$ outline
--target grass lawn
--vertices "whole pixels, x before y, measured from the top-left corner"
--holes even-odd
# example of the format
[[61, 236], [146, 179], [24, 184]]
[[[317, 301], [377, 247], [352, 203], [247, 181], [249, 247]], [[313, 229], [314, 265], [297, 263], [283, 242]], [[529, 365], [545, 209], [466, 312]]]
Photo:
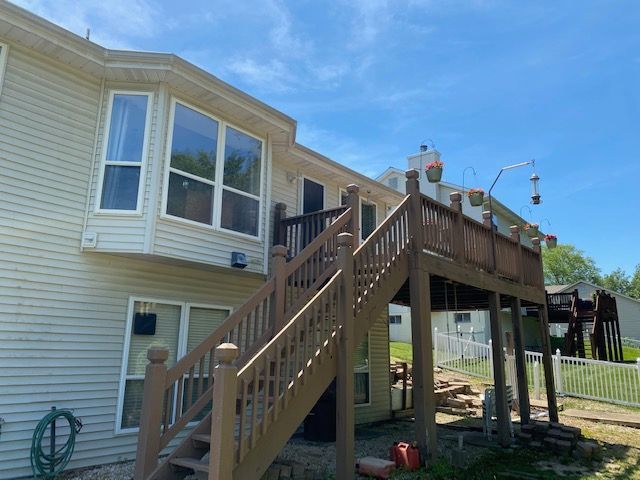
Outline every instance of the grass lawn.
[[623, 348], [623, 357], [626, 363], [627, 362], [631, 362], [636, 361], [636, 359], [640, 358], [640, 349], [624, 345], [623, 344], [622, 350]]
[[412, 363], [413, 360], [412, 355], [412, 345], [408, 343], [398, 342], [390, 342], [390, 352], [391, 362], [405, 362]]

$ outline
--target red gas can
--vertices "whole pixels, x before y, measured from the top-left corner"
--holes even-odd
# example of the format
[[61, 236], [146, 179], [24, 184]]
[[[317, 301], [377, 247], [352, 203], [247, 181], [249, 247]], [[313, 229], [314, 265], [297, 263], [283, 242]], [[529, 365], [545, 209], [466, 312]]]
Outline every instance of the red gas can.
[[401, 467], [409, 471], [420, 469], [420, 458], [419, 451], [415, 444], [410, 444], [403, 442], [401, 442], [394, 446], [395, 454], [395, 458], [391, 457], [395, 462], [397, 467]]

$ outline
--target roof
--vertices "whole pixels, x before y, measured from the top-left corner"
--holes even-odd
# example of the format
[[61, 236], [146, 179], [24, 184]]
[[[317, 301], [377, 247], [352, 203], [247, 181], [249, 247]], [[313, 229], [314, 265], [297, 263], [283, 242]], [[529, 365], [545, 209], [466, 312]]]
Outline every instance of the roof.
[[640, 300], [604, 287], [584, 280], [582, 280], [566, 285], [551, 285], [545, 286], [546, 291], [551, 294], [556, 293], [566, 293], [571, 291], [575, 289], [580, 284], [584, 284], [592, 287], [597, 290], [601, 290], [606, 292], [612, 294], [622, 297], [640, 304]]

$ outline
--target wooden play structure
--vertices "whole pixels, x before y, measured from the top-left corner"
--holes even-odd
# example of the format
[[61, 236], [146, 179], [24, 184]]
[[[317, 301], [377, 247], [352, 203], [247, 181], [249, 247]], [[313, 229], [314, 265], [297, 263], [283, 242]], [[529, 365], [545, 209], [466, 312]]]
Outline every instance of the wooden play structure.
[[618, 362], [623, 362], [622, 341], [617, 310], [616, 299], [611, 295], [601, 290], [597, 290], [592, 299], [581, 299], [577, 289], [572, 292], [566, 293], [547, 294], [548, 315], [550, 323], [567, 323], [568, 327], [565, 336], [564, 350], [565, 355], [586, 358], [588, 354], [593, 359]]

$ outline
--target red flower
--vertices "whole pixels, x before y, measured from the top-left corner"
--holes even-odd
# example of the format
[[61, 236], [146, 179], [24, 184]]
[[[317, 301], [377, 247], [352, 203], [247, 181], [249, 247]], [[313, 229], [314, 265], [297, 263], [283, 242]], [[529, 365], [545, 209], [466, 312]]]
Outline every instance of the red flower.
[[430, 163], [426, 165], [426, 170], [429, 170], [435, 168], [442, 168], [444, 165], [444, 163], [438, 160], [435, 161]]

